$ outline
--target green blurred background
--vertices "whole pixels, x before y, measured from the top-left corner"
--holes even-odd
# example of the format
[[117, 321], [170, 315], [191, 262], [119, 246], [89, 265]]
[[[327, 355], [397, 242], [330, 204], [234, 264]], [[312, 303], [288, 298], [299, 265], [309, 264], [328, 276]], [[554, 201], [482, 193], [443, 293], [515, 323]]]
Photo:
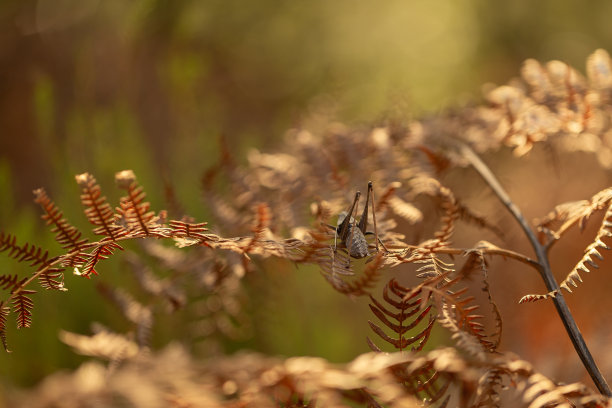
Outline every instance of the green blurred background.
[[[199, 182], [203, 170], [218, 161], [218, 137], [223, 134], [240, 162], [250, 148], [275, 151], [287, 129], [301, 124], [307, 117], [321, 111], [347, 123], [375, 122], [388, 115], [418, 117], [480, 98], [480, 87], [487, 83], [504, 83], [517, 75], [522, 61], [527, 58], [564, 60], [582, 71], [586, 57], [597, 48], [612, 49], [611, 1], [527, 1], [495, 2], [483, 0], [447, 1], [281, 1], [277, 0], [233, 1], [3, 0], [0, 4], [0, 229], [16, 234], [19, 238], [60, 251], [51, 234], [45, 230], [31, 201], [33, 188], [44, 186], [72, 223], [86, 228], [73, 175], [87, 171], [95, 175], [113, 204], [119, 195], [113, 181], [115, 171], [133, 168], [156, 210], [165, 207], [162, 179], [171, 179], [188, 213], [203, 221], [208, 216], [201, 204]], [[353, 310], [367, 311], [367, 305], [337, 296], [314, 270], [303, 268], [277, 278], [286, 288], [283, 294], [263, 307], [276, 312], [275, 318], [254, 328], [255, 338], [228, 346], [229, 350], [248, 346], [271, 354], [323, 356], [333, 361], [347, 361], [366, 349], [367, 324]], [[75, 367], [81, 360], [56, 338], [59, 328], [87, 334], [90, 322], [98, 320], [118, 330], [126, 329], [116, 318], [115, 309], [102, 301], [91, 282], [67, 275], [68, 293], [37, 293], [32, 329], [16, 331], [11, 320], [9, 334], [13, 354], [0, 353], [0, 377], [6, 383], [28, 385], [59, 369]], [[101, 266], [104, 281], [130, 286], [120, 260], [110, 260]], [[0, 273], [30, 273], [29, 269], [0, 255]], [[180, 329], [162, 329], [156, 331], [155, 345], [161, 345], [180, 333]]]

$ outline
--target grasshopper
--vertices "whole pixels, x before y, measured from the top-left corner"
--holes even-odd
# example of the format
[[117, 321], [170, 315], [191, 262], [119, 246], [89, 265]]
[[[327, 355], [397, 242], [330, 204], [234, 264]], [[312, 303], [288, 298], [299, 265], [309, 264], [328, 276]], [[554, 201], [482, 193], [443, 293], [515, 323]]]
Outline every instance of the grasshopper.
[[376, 252], [379, 252], [379, 242], [386, 251], [386, 248], [377, 235], [376, 217], [374, 205], [373, 182], [369, 180], [365, 206], [358, 224], [353, 217], [353, 212], [357, 213], [361, 192], [357, 191], [353, 202], [348, 211], [340, 214], [338, 218], [338, 227], [328, 226], [335, 230], [334, 245], [334, 252], [335, 254], [338, 246], [338, 237], [340, 240], [340, 244], [347, 249], [349, 256], [356, 259], [361, 259], [369, 255], [369, 248], [365, 236], [373, 233], [367, 231], [368, 217], [368, 204], [371, 204], [373, 218]]

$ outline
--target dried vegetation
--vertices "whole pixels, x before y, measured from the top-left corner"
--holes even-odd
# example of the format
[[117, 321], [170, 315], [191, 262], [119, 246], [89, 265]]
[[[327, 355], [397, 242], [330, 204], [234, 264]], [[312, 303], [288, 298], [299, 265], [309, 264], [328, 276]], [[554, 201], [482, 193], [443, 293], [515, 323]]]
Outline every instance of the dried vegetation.
[[[379, 126], [353, 128], [334, 123], [289, 131], [286, 145], [276, 153], [251, 152], [246, 166], [239, 166], [224, 145], [218, 162], [202, 176], [203, 199], [213, 215], [210, 226], [182, 214], [173, 196], [169, 212], [152, 210], [134, 174], [128, 170], [116, 174], [117, 186], [125, 192], [116, 209], [108, 203], [95, 177], [87, 173], [76, 176], [85, 215], [93, 227], [91, 235], [74, 227], [42, 188], [33, 192], [47, 224], [64, 250], [56, 255], [5, 232], [0, 233], [0, 252], [33, 268], [31, 275], [0, 274], [0, 334], [5, 350], [10, 350], [5, 328], [12, 317], [19, 327], [30, 327], [39, 289], [66, 291], [64, 273], [103, 281], [105, 258], [123, 256], [144, 291], [172, 311], [184, 307], [196, 292], [208, 294], [207, 323], [198, 335], [205, 338], [215, 331], [232, 338], [248, 335], [250, 322], [239, 305], [245, 273], [258, 273], [252, 258], [281, 258], [297, 264], [317, 264], [325, 280], [341, 294], [369, 298], [372, 313], [370, 351], [341, 366], [319, 358], [297, 357], [284, 360], [254, 354], [218, 355], [199, 362], [176, 345], [151, 352], [151, 334], [156, 311], [120, 288], [105, 286], [100, 289], [134, 327], [134, 332], [124, 335], [98, 325], [91, 336], [63, 332], [60, 338], [77, 352], [109, 361], [106, 366], [90, 361], [74, 373], [50, 375], [34, 392], [15, 396], [13, 402], [25, 406], [259, 407], [274, 406], [457, 406], [466, 407], [513, 406], [610, 406], [600, 383], [598, 393], [581, 384], [560, 384], [538, 372], [531, 364], [500, 349], [503, 318], [489, 289], [489, 259], [499, 256], [541, 270], [542, 262], [482, 240], [470, 248], [454, 247], [454, 232], [466, 223], [503, 235], [501, 229], [459, 201], [451, 189], [441, 183], [439, 175], [449, 169], [473, 164], [464, 149], [482, 155], [507, 146], [518, 159], [540, 142], [562, 152], [588, 151], [604, 170], [612, 168], [612, 63], [606, 51], [598, 50], [587, 60], [586, 77], [559, 60], [543, 64], [529, 59], [523, 64], [522, 79], [488, 91], [485, 103], [420, 121], [389, 121]], [[575, 224], [583, 228], [595, 211], [606, 211], [596, 236], [560, 286], [543, 295], [526, 295], [521, 302], [558, 297], [562, 288], [570, 292], [603, 256], [612, 235], [612, 193], [608, 187], [588, 200], [560, 204], [536, 223], [540, 244], [548, 250]], [[383, 244], [375, 254], [373, 239], [367, 261], [353, 260], [341, 246], [334, 250], [334, 230], [327, 226], [347, 206], [356, 186], [365, 186], [368, 180], [374, 180], [377, 234]], [[449, 331], [455, 347], [423, 351], [435, 324]], [[133, 252], [122, 253], [127, 240], [138, 240], [144, 253], [171, 274], [163, 279]], [[415, 228], [436, 216], [437, 228], [418, 243], [408, 240], [404, 231], [408, 225]], [[421, 283], [409, 287], [399, 282], [390, 272], [409, 264]], [[486, 299], [482, 303], [468, 292], [468, 282], [478, 281]]]

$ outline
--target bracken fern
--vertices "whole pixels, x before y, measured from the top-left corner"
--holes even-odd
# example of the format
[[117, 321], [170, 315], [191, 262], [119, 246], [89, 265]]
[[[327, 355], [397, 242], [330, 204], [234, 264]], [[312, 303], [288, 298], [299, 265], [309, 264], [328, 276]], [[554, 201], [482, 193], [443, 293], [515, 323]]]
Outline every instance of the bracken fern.
[[[35, 304], [42, 301], [34, 286], [65, 292], [64, 271], [88, 278], [104, 279], [104, 260], [122, 254], [148, 300], [142, 301], [124, 289], [98, 282], [98, 290], [116, 306], [134, 331], [124, 335], [96, 325], [92, 337], [62, 332], [61, 339], [79, 353], [110, 360], [107, 380], [94, 383], [86, 392], [76, 385], [88, 371], [90, 378], [103, 378], [105, 370], [93, 363], [66, 377], [51, 377], [49, 384], [64, 382], [62, 386], [45, 386], [22, 400], [25, 405], [83, 404], [91, 396], [106, 403], [119, 396], [133, 402], [138, 391], [151, 393], [151, 398], [176, 406], [369, 406], [499, 406], [513, 396], [529, 407], [572, 406], [609, 406], [610, 391], [574, 324], [559, 289], [570, 292], [603, 254], [612, 235], [612, 195], [609, 187], [587, 200], [561, 204], [537, 223], [538, 237], [479, 156], [507, 145], [520, 158], [540, 143], [558, 151], [589, 151], [603, 168], [612, 169], [612, 108], [612, 64], [606, 51], [598, 50], [587, 61], [586, 78], [564, 63], [526, 61], [522, 70], [523, 81], [495, 88], [486, 95], [486, 103], [419, 121], [352, 128], [334, 122], [319, 134], [298, 128], [287, 133], [291, 141], [278, 153], [250, 152], [247, 165], [239, 166], [223, 142], [219, 162], [206, 169], [202, 178], [203, 198], [212, 215], [208, 223], [184, 215], [168, 181], [166, 191], [174, 219], [165, 210], [154, 211], [131, 169], [116, 173], [116, 183], [124, 193], [114, 210], [89, 172], [75, 176], [81, 191], [80, 199], [95, 238], [73, 226], [43, 189], [34, 190], [35, 200], [43, 209], [43, 218], [63, 250], [55, 256], [31, 243], [18, 243], [16, 236], [0, 231], [0, 251], [34, 269], [29, 277], [8, 273], [0, 275], [0, 339], [8, 352], [6, 329], [8, 316], [14, 314], [19, 328], [31, 326]], [[365, 340], [372, 350], [341, 366], [318, 358], [296, 357], [284, 360], [253, 354], [213, 357], [198, 363], [173, 346], [149, 355], [157, 302], [175, 310], [195, 303], [199, 321], [194, 337], [210, 338], [214, 331], [238, 339], [250, 326], [241, 307], [243, 277], [265, 258], [278, 258], [298, 264], [314, 264], [334, 290], [354, 298], [366, 296], [377, 322], [368, 322], [376, 337]], [[489, 286], [490, 258], [508, 258], [537, 269], [550, 290], [545, 295], [525, 295], [520, 302], [552, 298], [582, 359], [600, 394], [580, 384], [561, 385], [535, 370], [532, 365], [500, 349], [502, 317]], [[503, 246], [504, 229], [457, 198], [457, 191], [445, 185], [443, 173], [470, 165], [475, 168], [523, 227], [537, 255], [537, 260]], [[373, 241], [366, 262], [351, 259], [345, 248], [334, 246], [335, 232], [327, 223], [345, 207], [354, 185], [375, 180], [377, 236], [382, 244], [377, 253]], [[560, 285], [553, 279], [547, 252], [573, 224], [583, 227], [594, 211], [607, 210], [596, 237]], [[467, 248], [456, 245], [456, 232], [466, 225], [491, 231], [502, 243], [481, 241]], [[455, 347], [424, 351], [436, 325], [446, 330]], [[142, 260], [148, 257], [172, 273], [162, 279]], [[483, 303], [469, 292], [469, 283], [476, 281], [486, 297]], [[124, 241], [139, 241], [143, 253], [124, 251]], [[410, 271], [418, 283], [405, 284], [391, 272], [400, 275]], [[138, 387], [122, 387], [122, 381], [139, 378]], [[438, 224], [433, 231], [424, 228], [424, 220]]]

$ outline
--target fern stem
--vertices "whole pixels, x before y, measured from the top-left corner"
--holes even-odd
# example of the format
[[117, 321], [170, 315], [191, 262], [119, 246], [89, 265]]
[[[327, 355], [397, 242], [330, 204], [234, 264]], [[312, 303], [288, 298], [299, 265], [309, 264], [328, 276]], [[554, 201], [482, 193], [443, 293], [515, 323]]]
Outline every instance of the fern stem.
[[[526, 264], [538, 270], [539, 272], [540, 265], [538, 262], [528, 257], [514, 251], [509, 250], [501, 248], [479, 248], [475, 248], [484, 255], [496, 255], [501, 256], [505, 258], [511, 258]], [[473, 249], [457, 248], [452, 248], [444, 247], [442, 248], [436, 248], [434, 252], [438, 253], [442, 253], [454, 255], [460, 255], [469, 253]]]
[[612, 392], [608, 384], [596, 364], [575, 321], [552, 273], [546, 247], [539, 242], [536, 235], [529, 225], [519, 209], [514, 203], [489, 168], [472, 149], [465, 145], [460, 145], [461, 155], [467, 159], [521, 226], [535, 251], [538, 261], [540, 274], [548, 290], [558, 292], [556, 296], [552, 299], [569, 336], [577, 353], [600, 393], [610, 397]]

